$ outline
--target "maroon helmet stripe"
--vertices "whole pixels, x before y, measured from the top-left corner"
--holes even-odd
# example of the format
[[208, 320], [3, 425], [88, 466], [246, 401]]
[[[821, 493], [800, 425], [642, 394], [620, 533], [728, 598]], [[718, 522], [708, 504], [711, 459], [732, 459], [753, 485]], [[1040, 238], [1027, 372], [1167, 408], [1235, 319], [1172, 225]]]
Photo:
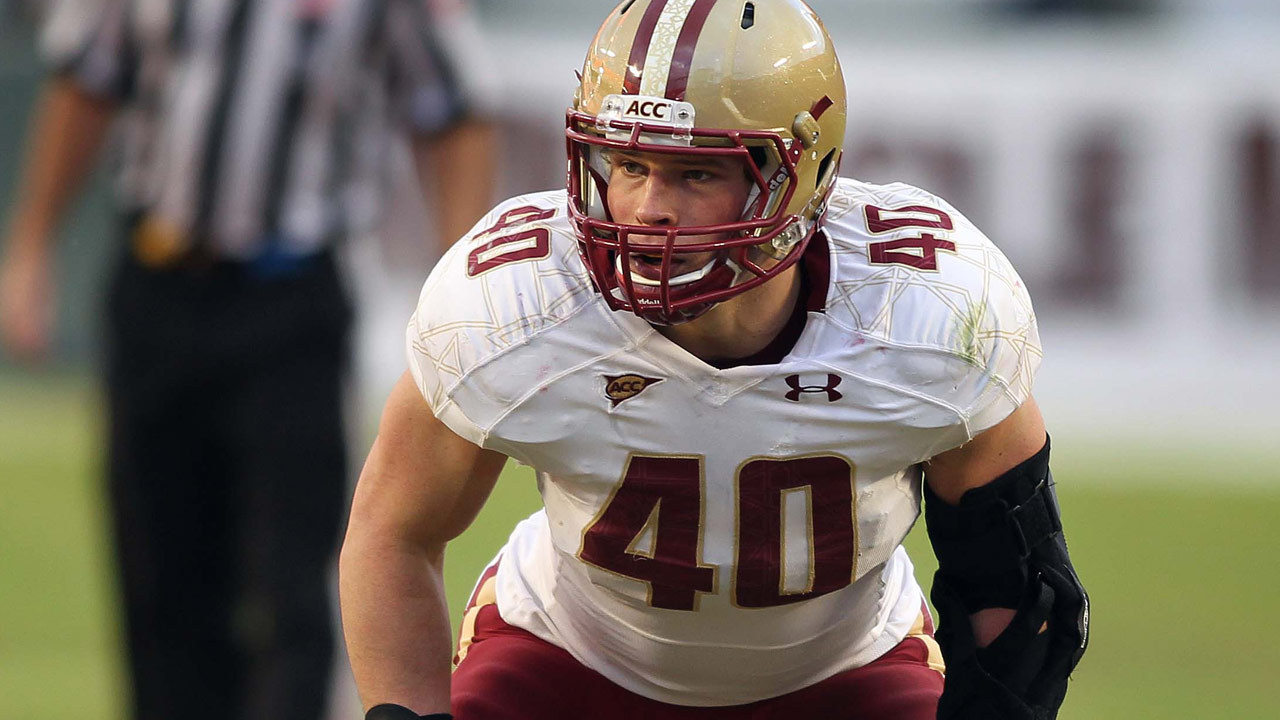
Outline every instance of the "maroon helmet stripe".
[[640, 22], [630, 53], [624, 87], [624, 94], [638, 94], [643, 74], [644, 64], [659, 18], [667, 3], [667, 0], [652, 0]]
[[682, 28], [673, 54], [666, 86], [666, 98], [673, 100], [684, 100], [689, 78], [692, 59], [697, 42], [708, 16], [717, 0], [696, 0], [687, 17]]

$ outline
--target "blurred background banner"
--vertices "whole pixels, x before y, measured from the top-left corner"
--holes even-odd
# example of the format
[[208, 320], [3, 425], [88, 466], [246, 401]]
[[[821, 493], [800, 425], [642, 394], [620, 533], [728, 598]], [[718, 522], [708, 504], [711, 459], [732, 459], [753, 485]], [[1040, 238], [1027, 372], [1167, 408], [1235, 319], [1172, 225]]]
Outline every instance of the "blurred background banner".
[[[1074, 555], [1095, 601], [1095, 639], [1066, 703], [1064, 718], [1280, 718], [1276, 605], [1280, 584], [1272, 549], [1280, 539], [1280, 194], [1280, 1], [1265, 0], [811, 0], [837, 43], [849, 86], [850, 121], [842, 174], [873, 182], [905, 181], [936, 192], [965, 213], [1010, 257], [1033, 293], [1046, 353], [1035, 391], [1050, 426]], [[65, 229], [59, 364], [38, 376], [0, 359], [0, 478], [9, 500], [0, 504], [0, 718], [115, 718], [119, 682], [108, 658], [115, 647], [107, 554], [99, 549], [93, 397], [87, 377], [96, 356], [96, 303], [109, 249], [95, 241], [108, 217], [109, 172], [104, 171]], [[502, 104], [499, 197], [564, 185], [563, 116], [588, 39], [613, 3], [608, 0], [479, 0], [488, 41], [474, 50], [492, 67]], [[370, 423], [403, 364], [402, 331], [430, 262], [417, 190], [407, 178], [390, 186], [396, 209], [374, 243], [352, 243], [348, 253], [361, 311], [357, 398]], [[0, 0], [0, 207], [7, 208], [40, 69], [34, 55], [33, 0]], [[451, 597], [458, 608], [476, 572], [536, 500], [525, 468], [515, 469], [451, 562]], [[931, 568], [926, 542], [911, 545], [925, 584]], [[71, 677], [86, 683], [80, 704], [65, 695]], [[366, 426], [355, 444], [361, 458], [370, 436]], [[5, 701], [19, 691], [25, 705]]]
[[[841, 173], [874, 182], [906, 181], [936, 192], [962, 210], [1008, 254], [1033, 292], [1048, 356], [1036, 389], [1059, 431], [1114, 439], [1118, 430], [1146, 441], [1183, 443], [1209, 434], [1246, 444], [1267, 440], [1280, 425], [1272, 409], [1280, 399], [1280, 376], [1274, 360], [1280, 350], [1280, 24], [1280, 4], [1270, 0], [864, 0], [860, 2], [814, 0], [844, 59], [850, 99], [849, 134]], [[495, 69], [504, 107], [501, 197], [563, 184], [562, 116], [586, 43], [610, 3], [572, 0], [507, 3], [479, 2], [487, 23], [487, 45], [473, 50]], [[398, 206], [378, 243], [350, 243], [364, 310], [361, 383], [375, 403], [403, 367], [398, 334], [431, 260], [420, 234], [426, 218], [408, 180], [390, 187]], [[0, 199], [5, 207], [22, 151], [23, 124], [40, 70], [34, 60], [31, 25], [18, 19], [41, 0], [7, 0], [0, 46]], [[106, 177], [67, 231], [62, 356], [73, 365], [94, 356], [93, 304], [104, 251], [92, 229], [104, 221]]]

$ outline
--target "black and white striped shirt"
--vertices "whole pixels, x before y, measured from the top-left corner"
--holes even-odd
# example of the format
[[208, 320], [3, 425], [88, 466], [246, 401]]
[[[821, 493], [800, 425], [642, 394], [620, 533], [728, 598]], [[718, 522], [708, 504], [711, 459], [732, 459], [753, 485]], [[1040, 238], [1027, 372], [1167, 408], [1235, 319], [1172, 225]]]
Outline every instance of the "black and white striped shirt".
[[443, 129], [475, 109], [485, 80], [461, 60], [479, 56], [472, 14], [462, 0], [59, 0], [44, 31], [44, 51], [52, 63], [90, 93], [122, 100], [125, 111], [119, 189], [124, 209], [156, 218], [228, 259], [251, 259], [266, 251], [309, 255], [335, 238], [365, 229], [375, 218], [383, 191], [385, 155], [394, 124], [421, 134]]

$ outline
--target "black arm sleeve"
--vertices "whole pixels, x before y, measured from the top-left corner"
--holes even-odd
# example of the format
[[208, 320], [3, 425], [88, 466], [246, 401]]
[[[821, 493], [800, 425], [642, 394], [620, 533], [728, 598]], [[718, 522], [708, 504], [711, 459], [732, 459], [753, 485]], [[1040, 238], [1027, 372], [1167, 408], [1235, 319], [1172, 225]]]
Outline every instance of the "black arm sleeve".
[[[947, 666], [947, 677], [938, 712], [938, 720], [1052, 720], [1065, 697], [1068, 677], [1086, 650], [1088, 639], [1089, 599], [1073, 567], [1064, 540], [1059, 508], [1049, 467], [1049, 441], [1041, 451], [987, 485], [966, 492], [957, 506], [948, 505], [925, 486], [927, 529], [940, 565], [930, 595], [940, 619], [937, 635]], [[986, 648], [977, 648], [968, 616], [978, 610], [999, 607], [1017, 610], [1008, 628]]]

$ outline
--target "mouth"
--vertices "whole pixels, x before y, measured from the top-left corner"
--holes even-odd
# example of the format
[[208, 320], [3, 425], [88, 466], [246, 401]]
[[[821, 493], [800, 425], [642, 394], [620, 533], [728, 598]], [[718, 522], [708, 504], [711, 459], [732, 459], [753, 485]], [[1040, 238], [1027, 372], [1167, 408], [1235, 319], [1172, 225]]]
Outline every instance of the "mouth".
[[[662, 259], [660, 255], [654, 255], [631, 253], [629, 257], [629, 269], [632, 282], [636, 285], [651, 287], [661, 286], [662, 270]], [[715, 268], [717, 258], [714, 254], [699, 265], [695, 260], [680, 258], [672, 258], [669, 286], [678, 287], [703, 279]], [[620, 253], [615, 260], [615, 268], [619, 277], [623, 275], [622, 257]]]

